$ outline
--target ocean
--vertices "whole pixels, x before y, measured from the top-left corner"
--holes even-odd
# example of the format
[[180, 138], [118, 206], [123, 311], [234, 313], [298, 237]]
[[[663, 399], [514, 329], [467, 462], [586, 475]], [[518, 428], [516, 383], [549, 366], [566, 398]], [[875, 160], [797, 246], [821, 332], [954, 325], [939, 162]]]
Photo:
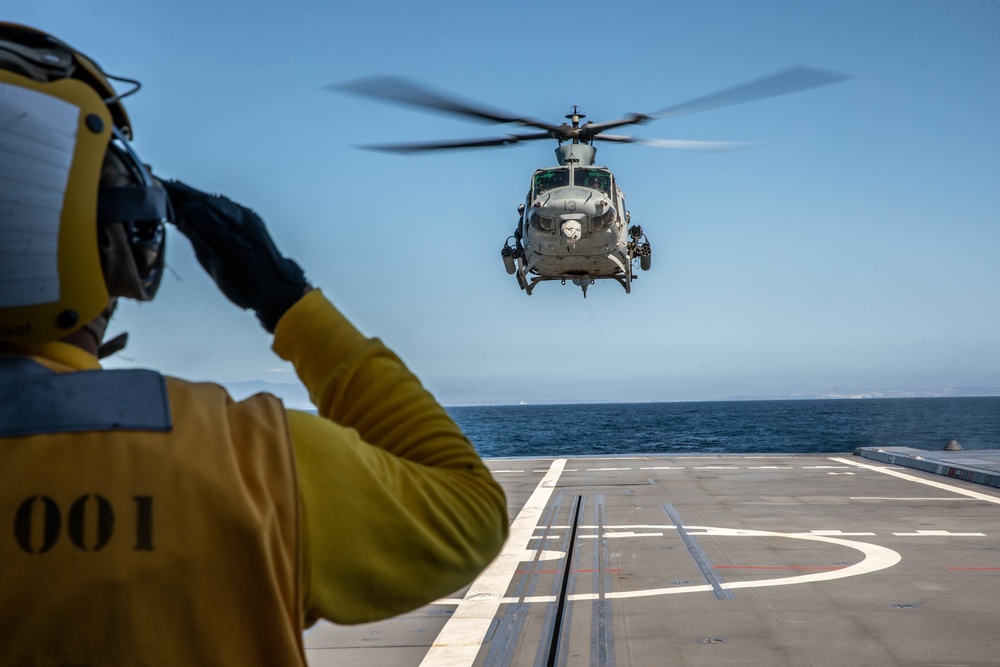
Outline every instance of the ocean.
[[948, 398], [732, 401], [675, 403], [476, 406], [447, 409], [485, 458], [538, 456], [661, 454], [814, 453], [852, 452], [859, 446], [904, 446], [928, 450], [942, 450], [949, 439], [957, 440], [964, 449], [1000, 449], [1000, 397]]

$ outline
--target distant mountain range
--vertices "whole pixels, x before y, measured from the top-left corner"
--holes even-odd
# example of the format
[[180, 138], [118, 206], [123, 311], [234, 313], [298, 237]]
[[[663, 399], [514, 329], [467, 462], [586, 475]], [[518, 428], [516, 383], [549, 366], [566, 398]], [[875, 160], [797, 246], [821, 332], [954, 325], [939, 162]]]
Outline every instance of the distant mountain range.
[[1000, 396], [1000, 387], [959, 387], [936, 389], [904, 389], [848, 390], [835, 388], [822, 390], [798, 390], [786, 392], [762, 391], [748, 391], [744, 388], [735, 388], [731, 391], [723, 391], [718, 388], [701, 387], [667, 392], [656, 397], [630, 396], [619, 396], [614, 398], [588, 397], [567, 398], [534, 392], [466, 392], [452, 391], [442, 392], [437, 398], [446, 406], [533, 404], [631, 403], [732, 401], [771, 400], [807, 400], [896, 398]]
[[[797, 388], [779, 391], [767, 388], [742, 385], [715, 385], [671, 391], [652, 399], [636, 395], [620, 395], [613, 397], [566, 396], [535, 390], [501, 388], [487, 391], [469, 387], [448, 387], [434, 393], [438, 400], [445, 406], [504, 405], [531, 404], [624, 403], [698, 401], [860, 399], [897, 398], [1000, 396], [1000, 386], [984, 387], [954, 387], [919, 389], [848, 389], [835, 387], [826, 389]], [[304, 386], [297, 382], [281, 383], [262, 381], [220, 383], [238, 400], [262, 392], [278, 396], [290, 409], [315, 410]]]

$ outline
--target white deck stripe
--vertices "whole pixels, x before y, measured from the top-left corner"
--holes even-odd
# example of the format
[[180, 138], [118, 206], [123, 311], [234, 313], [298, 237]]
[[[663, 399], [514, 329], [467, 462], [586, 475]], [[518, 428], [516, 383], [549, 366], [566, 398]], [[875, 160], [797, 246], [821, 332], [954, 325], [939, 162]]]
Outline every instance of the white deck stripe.
[[566, 464], [566, 459], [556, 459], [551, 465], [511, 525], [508, 539], [499, 555], [474, 582], [438, 635], [421, 663], [421, 667], [468, 667], [474, 663], [491, 624], [504, 598], [507, 589], [537, 528], [539, 520]]
[[846, 459], [836, 458], [830, 459], [854, 466], [868, 469], [910, 481], [918, 482], [922, 484], [996, 504], [1000, 504], [1000, 497], [985, 494], [944, 483], [921, 478], [898, 471], [894, 469], [860, 463]]

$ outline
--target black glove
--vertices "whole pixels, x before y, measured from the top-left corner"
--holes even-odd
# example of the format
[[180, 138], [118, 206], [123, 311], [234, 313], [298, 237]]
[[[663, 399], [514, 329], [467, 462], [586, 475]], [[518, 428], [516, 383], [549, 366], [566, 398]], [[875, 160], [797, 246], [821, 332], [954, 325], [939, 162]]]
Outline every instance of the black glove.
[[237, 204], [224, 197], [201, 192], [178, 181], [163, 181], [176, 215], [176, 226], [191, 242], [200, 263], [214, 280], [224, 295], [241, 308], [254, 310], [263, 327], [272, 334], [281, 316], [311, 288], [298, 264], [280, 254], [260, 217], [250, 209]]

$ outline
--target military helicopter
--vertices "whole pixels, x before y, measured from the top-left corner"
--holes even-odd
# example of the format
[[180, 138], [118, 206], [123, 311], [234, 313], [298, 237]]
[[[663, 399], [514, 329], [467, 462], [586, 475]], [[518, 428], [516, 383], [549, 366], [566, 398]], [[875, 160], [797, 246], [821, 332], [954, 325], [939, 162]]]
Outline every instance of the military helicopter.
[[500, 251], [507, 273], [515, 276], [521, 289], [530, 296], [537, 283], [547, 281], [569, 282], [580, 287], [586, 299], [587, 288], [599, 279], [615, 280], [630, 294], [636, 266], [643, 271], [651, 269], [651, 245], [640, 225], [632, 225], [623, 192], [609, 168], [595, 165], [595, 141], [630, 143], [677, 150], [718, 151], [757, 145], [753, 143], [646, 139], [605, 133], [616, 128], [775, 96], [846, 80], [850, 75], [822, 68], [795, 66], [767, 76], [649, 114], [632, 113], [614, 121], [580, 123], [586, 117], [575, 105], [565, 117], [569, 122], [556, 125], [495, 110], [434, 91], [410, 80], [389, 76], [373, 76], [330, 85], [326, 88], [433, 110], [493, 124], [513, 124], [542, 131], [471, 140], [362, 146], [366, 148], [404, 154], [441, 150], [506, 146], [528, 141], [554, 139], [559, 143], [555, 151], [558, 165], [534, 171], [524, 203], [519, 205], [517, 226]]

